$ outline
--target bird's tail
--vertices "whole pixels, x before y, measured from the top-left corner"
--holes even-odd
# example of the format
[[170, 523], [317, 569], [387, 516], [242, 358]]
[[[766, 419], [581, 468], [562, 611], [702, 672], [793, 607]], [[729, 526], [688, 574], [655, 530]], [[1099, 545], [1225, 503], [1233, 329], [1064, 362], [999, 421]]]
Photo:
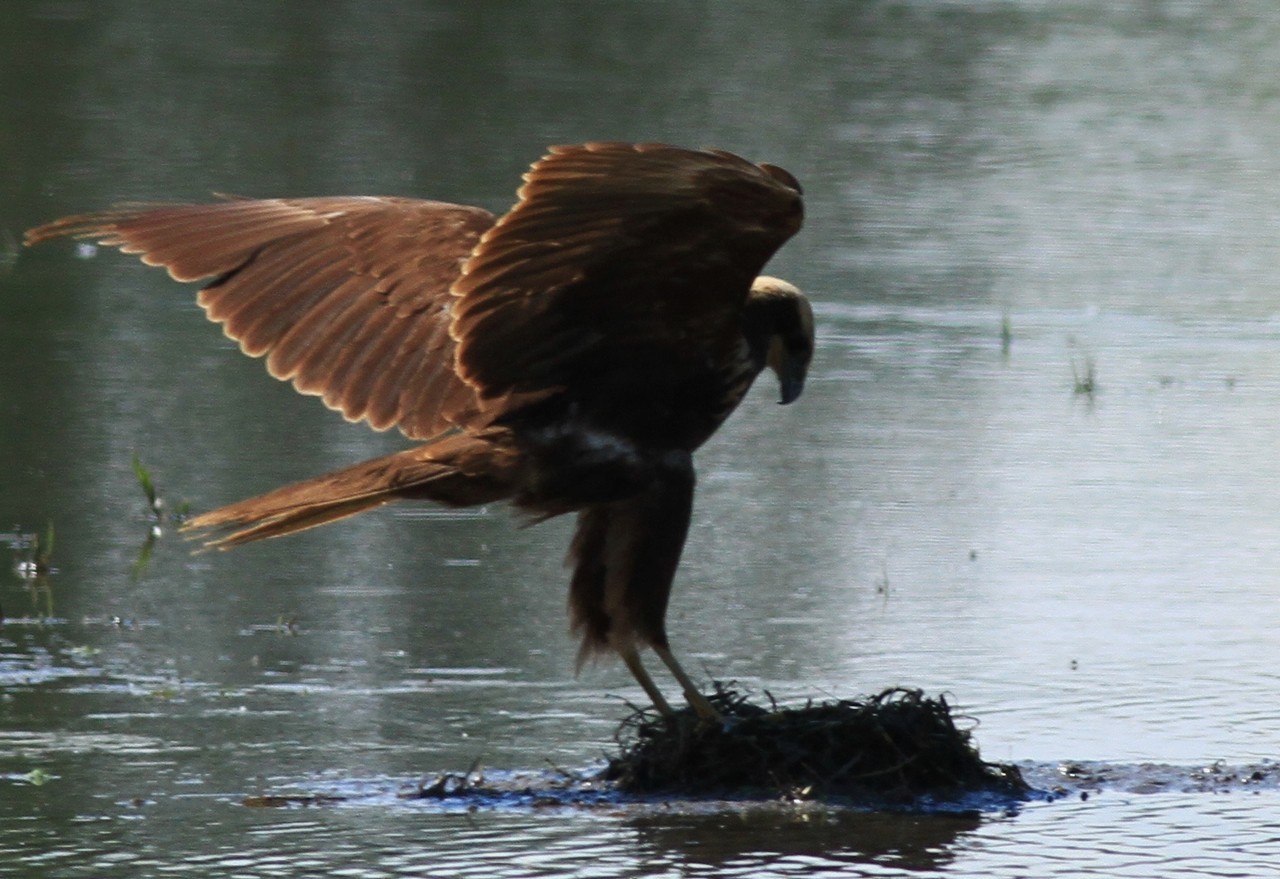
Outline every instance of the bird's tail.
[[416, 448], [370, 460], [316, 478], [284, 486], [262, 495], [234, 503], [194, 517], [183, 526], [209, 548], [227, 549], [257, 540], [281, 536], [326, 524], [402, 499], [423, 499], [455, 506], [471, 506], [494, 502], [512, 495], [516, 457], [507, 447], [491, 438], [458, 433]]

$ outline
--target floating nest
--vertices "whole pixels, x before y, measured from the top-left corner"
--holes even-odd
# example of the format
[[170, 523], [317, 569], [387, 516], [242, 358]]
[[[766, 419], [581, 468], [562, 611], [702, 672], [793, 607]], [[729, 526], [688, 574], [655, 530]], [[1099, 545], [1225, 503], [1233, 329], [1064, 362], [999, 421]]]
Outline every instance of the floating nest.
[[961, 801], [979, 794], [1023, 800], [1030, 791], [1016, 767], [983, 762], [968, 730], [959, 728], [944, 697], [928, 698], [919, 690], [896, 688], [863, 699], [810, 703], [798, 708], [765, 707], [751, 702], [746, 695], [717, 683], [709, 698], [724, 718], [724, 723], [704, 723], [688, 708], [669, 719], [649, 710], [637, 710], [620, 728], [617, 738], [622, 753], [611, 760], [605, 774], [622, 792], [725, 796], [777, 795], [797, 799], [845, 799], [866, 803], [911, 805], [926, 802]]

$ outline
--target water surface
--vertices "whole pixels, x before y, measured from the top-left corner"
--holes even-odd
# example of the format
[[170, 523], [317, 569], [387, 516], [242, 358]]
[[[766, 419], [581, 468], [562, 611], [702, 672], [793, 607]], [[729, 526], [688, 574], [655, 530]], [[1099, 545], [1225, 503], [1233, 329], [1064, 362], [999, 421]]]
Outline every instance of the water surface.
[[[7, 5], [0, 33], [0, 267], [0, 521], [25, 534], [56, 526], [49, 593], [11, 575], [0, 588], [0, 875], [718, 875], [1184, 876], [1258, 873], [1274, 860], [1280, 804], [1274, 789], [1241, 785], [1226, 795], [1113, 788], [1002, 813], [903, 817], [783, 807], [743, 810], [532, 808], [464, 813], [403, 801], [395, 792], [446, 770], [585, 770], [597, 765], [637, 690], [620, 667], [589, 668], [576, 678], [564, 614], [566, 521], [521, 530], [500, 508], [459, 515], [406, 507], [230, 554], [193, 556], [167, 532], [140, 566], [150, 524], [130, 462], [138, 455], [169, 500], [204, 509], [398, 447], [272, 381], [202, 319], [190, 292], [123, 256], [57, 245], [15, 256], [22, 228], [120, 200], [352, 193], [403, 193], [505, 208], [523, 169], [549, 143], [616, 138], [721, 146], [792, 169], [807, 189], [808, 225], [769, 267], [809, 291], [818, 306], [820, 348], [804, 399], [783, 409], [762, 385], [700, 455], [696, 518], [670, 613], [672, 640], [694, 670], [788, 699], [856, 695], [899, 684], [944, 693], [970, 717], [989, 760], [1198, 767], [1275, 759], [1280, 619], [1274, 572], [1280, 552], [1280, 302], [1275, 289], [1280, 16], [1268, 3], [879, 3], [787, 9], [771, 4], [507, 4], [470, 12], [449, 4], [326, 4], [323, 14], [175, 1], [161, 14], [129, 4], [31, 1]], [[336, 791], [351, 799], [324, 808], [248, 809], [249, 795]]]

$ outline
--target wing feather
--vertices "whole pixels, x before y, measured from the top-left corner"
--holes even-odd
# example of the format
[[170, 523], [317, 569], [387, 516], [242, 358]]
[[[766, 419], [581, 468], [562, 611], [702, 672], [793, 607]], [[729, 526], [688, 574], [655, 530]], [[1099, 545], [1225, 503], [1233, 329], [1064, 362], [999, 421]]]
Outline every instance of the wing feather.
[[[367, 416], [371, 424], [375, 425], [387, 423], [395, 419], [400, 410], [406, 383], [423, 351], [427, 348], [427, 333], [423, 331], [425, 324], [421, 324], [411, 335], [405, 337], [401, 346], [388, 346], [382, 357], [382, 365], [376, 371], [367, 393]], [[422, 389], [415, 388], [414, 393], [419, 394]]]
[[458, 373], [486, 399], [498, 400], [572, 389], [604, 372], [614, 376], [632, 374], [639, 384], [653, 379], [637, 366], [660, 361], [676, 346], [724, 349], [740, 330], [740, 312], [752, 282], [778, 247], [797, 231], [803, 218], [799, 188], [788, 174], [726, 153], [683, 149], [663, 145], [602, 143], [554, 148], [526, 174], [517, 205], [484, 234], [455, 283], [452, 334], [457, 341]]
[[[276, 276], [264, 274], [256, 283], [268, 290], [278, 291], [276, 295], [264, 295], [258, 288], [239, 285], [219, 300], [206, 306], [206, 312], [210, 318], [223, 324], [228, 335], [239, 340], [243, 350], [251, 356], [268, 356], [268, 369], [277, 379], [290, 377], [287, 370], [281, 371], [283, 342], [293, 328], [335, 297], [345, 282], [358, 289], [362, 285], [359, 279], [351, 279], [327, 265], [326, 254], [318, 253], [293, 264], [282, 258]], [[202, 297], [201, 305], [209, 301]]]
[[326, 364], [330, 363], [337, 352], [325, 346], [340, 344], [353, 332], [353, 321], [362, 318], [361, 298], [366, 288], [366, 279], [355, 276], [331, 286], [317, 289], [324, 294], [297, 315], [287, 320], [268, 358], [267, 365], [272, 375], [283, 380], [292, 380], [304, 393], [322, 393], [326, 386]]
[[[292, 382], [300, 392], [317, 395], [350, 420], [366, 420], [378, 430], [396, 426], [412, 438], [428, 438], [453, 425], [475, 392], [454, 373], [454, 342], [449, 334], [451, 287], [480, 237], [494, 222], [493, 214], [478, 208], [405, 198], [335, 197], [288, 199], [229, 199], [211, 204], [125, 205], [107, 211], [64, 218], [29, 231], [28, 245], [56, 237], [90, 238], [139, 256], [145, 264], [165, 267], [174, 279], [185, 282], [213, 279], [198, 295], [198, 302], [250, 356], [264, 356], [271, 375]], [[393, 375], [430, 377], [430, 396], [394, 382]]]
[[721, 151], [688, 150], [659, 144], [595, 143], [551, 149], [525, 176], [516, 206], [498, 221], [482, 209], [403, 198], [347, 197], [257, 200], [234, 198], [211, 204], [134, 205], [58, 220], [28, 232], [27, 243], [65, 236], [92, 238], [162, 267], [179, 281], [210, 280], [197, 300], [248, 355], [265, 357], [268, 371], [351, 418], [424, 439], [481, 414], [485, 424], [516, 406], [560, 392], [584, 405], [631, 404], [639, 420], [645, 406], [680, 393], [688, 374], [733, 356], [749, 286], [775, 251], [800, 227], [803, 213], [799, 186], [787, 172]]
[[371, 389], [388, 359], [388, 348], [398, 348], [401, 340], [391, 329], [391, 325], [401, 320], [392, 309], [386, 308], [373, 313], [359, 325], [350, 342], [341, 348], [332, 368], [334, 373], [346, 377], [338, 387], [335, 399], [343, 414], [359, 410], [375, 429], [382, 429], [387, 425], [375, 423], [370, 417]]

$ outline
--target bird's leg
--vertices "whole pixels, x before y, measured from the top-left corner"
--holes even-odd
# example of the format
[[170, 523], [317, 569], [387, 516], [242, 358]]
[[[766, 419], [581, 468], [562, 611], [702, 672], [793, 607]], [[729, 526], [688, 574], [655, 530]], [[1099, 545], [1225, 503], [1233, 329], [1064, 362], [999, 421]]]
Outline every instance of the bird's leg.
[[619, 654], [627, 668], [649, 697], [655, 707], [664, 717], [669, 718], [674, 716], [675, 712], [664, 697], [655, 683], [644, 668], [641, 662], [638, 650], [633, 644], [618, 649]]
[[668, 668], [681, 686], [689, 703], [701, 719], [708, 721], [720, 722], [723, 718], [707, 698], [697, 689], [692, 680], [682, 668], [668, 647], [654, 645], [654, 651]]

